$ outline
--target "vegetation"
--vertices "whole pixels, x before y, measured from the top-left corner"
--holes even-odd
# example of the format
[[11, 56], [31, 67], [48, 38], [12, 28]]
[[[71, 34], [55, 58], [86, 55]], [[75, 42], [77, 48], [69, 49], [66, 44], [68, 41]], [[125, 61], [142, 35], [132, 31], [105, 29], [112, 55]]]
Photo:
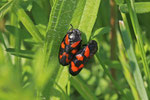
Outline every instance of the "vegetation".
[[[150, 26], [149, 24], [150, 20], [150, 4], [149, 0], [0, 0], [0, 100], [74, 100], [149, 100], [150, 96], [150, 42], [149, 38]], [[98, 52], [87, 63], [85, 67], [77, 76], [71, 76], [68, 71], [68, 66], [60, 66], [58, 59], [58, 54], [61, 41], [70, 28], [71, 23], [75, 29], [79, 29], [82, 34], [82, 44], [86, 44], [91, 40], [96, 40], [98, 44]]]

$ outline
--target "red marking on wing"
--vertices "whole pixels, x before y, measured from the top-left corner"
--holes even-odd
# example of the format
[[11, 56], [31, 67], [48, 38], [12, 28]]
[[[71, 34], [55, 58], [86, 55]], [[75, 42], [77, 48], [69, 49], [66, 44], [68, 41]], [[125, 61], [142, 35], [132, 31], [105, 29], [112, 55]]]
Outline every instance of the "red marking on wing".
[[68, 35], [67, 33], [65, 40], [65, 44], [68, 45], [69, 45], [69, 40]]
[[62, 56], [66, 56], [66, 61], [68, 64], [71, 60], [68, 59], [68, 55], [69, 56], [65, 51], [61, 56], [60, 54], [61, 58], [60, 58], [61, 60]]
[[70, 52], [73, 54], [74, 54], [78, 51], [75, 49]]
[[61, 55], [68, 57], [69, 55], [65, 52]]
[[75, 72], [79, 70], [79, 68], [75, 66], [74, 62], [72, 60], [71, 64], [71, 68], [73, 72]]
[[79, 55], [76, 55], [76, 58], [81, 61], [83, 61], [84, 58], [83, 57], [81, 54], [77, 54]]
[[67, 56], [66, 61], [68, 63], [72, 60], [67, 59], [69, 58]]
[[68, 58], [69, 55], [65, 52], [63, 54], [59, 56], [60, 60], [63, 56], [66, 56]]
[[88, 59], [90, 52], [90, 51], [88, 47], [88, 45], [85, 50], [84, 56], [85, 55]]
[[71, 45], [72, 48], [74, 48], [81, 42], [79, 41], [76, 42]]
[[61, 48], [63, 48], [64, 50], [65, 46], [64, 42], [63, 41], [61, 44]]
[[79, 69], [83, 68], [84, 66], [84, 64], [81, 64], [79, 67]]
[[62, 55], [60, 55], [59, 57], [61, 60], [62, 56]]

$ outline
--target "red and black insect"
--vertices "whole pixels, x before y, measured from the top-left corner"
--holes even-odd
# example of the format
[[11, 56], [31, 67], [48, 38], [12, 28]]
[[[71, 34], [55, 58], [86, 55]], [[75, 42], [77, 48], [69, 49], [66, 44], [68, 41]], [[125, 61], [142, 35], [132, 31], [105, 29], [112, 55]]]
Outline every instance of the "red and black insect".
[[60, 46], [59, 53], [59, 60], [60, 64], [62, 64], [64, 66], [69, 65], [67, 64], [71, 64], [70, 63], [73, 58], [73, 57], [80, 48], [81, 47], [81, 43], [82, 39], [81, 38], [81, 34], [79, 30], [77, 29], [75, 29], [71, 28], [67, 33], [63, 39]]
[[71, 62], [70, 67], [69, 65], [69, 70], [70, 74], [74, 76], [78, 74], [82, 69], [88, 60], [90, 58], [96, 53], [98, 49], [97, 44], [98, 43], [94, 40], [92, 40], [85, 46], [83, 47], [85, 48], [80, 49], [76, 54], [72, 61]]

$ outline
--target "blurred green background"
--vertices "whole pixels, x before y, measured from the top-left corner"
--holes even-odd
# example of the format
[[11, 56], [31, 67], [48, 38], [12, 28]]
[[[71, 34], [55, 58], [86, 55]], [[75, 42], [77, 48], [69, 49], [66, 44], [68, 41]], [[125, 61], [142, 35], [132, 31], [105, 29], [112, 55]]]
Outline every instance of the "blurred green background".
[[[150, 96], [150, 70], [149, 66], [150, 60], [150, 24], [149, 26], [150, 18], [150, 4], [149, 0], [0, 0], [0, 100], [84, 100], [149, 100]], [[68, 66], [60, 66], [58, 59], [58, 54], [60, 45], [63, 38], [70, 28], [71, 23], [75, 29], [80, 29], [82, 36], [82, 44], [86, 44], [91, 40], [96, 40], [98, 44], [98, 51], [87, 63], [80, 73], [76, 76], [71, 76], [68, 71]]]

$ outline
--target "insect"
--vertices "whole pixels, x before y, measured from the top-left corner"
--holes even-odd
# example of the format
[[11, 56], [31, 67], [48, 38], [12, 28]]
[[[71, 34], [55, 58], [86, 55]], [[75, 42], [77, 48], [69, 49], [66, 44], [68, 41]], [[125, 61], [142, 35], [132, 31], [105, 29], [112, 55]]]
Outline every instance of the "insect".
[[97, 43], [95, 40], [91, 40], [88, 44], [78, 51], [75, 56], [71, 62], [70, 67], [69, 65], [69, 70], [70, 74], [74, 76], [78, 74], [82, 69], [84, 66], [88, 61], [88, 59], [90, 59], [97, 51], [98, 50]]
[[69, 64], [70, 64], [71, 61], [73, 57], [79, 49], [80, 49], [82, 40], [81, 36], [81, 32], [77, 29], [73, 29], [73, 26], [71, 25], [72, 27], [67, 33], [63, 39], [61, 43], [59, 51], [59, 56], [58, 54], [59, 58], [59, 61], [61, 65], [65, 66]]

